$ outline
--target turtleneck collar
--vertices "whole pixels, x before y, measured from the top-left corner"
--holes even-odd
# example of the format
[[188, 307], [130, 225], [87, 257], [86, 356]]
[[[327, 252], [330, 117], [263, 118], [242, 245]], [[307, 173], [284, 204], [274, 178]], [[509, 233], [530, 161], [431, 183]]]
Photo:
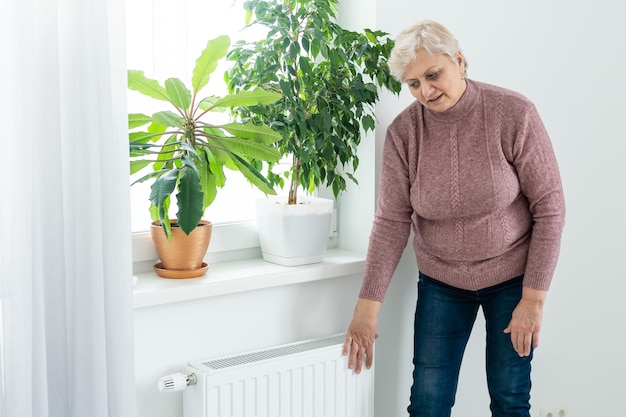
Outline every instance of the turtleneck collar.
[[474, 108], [479, 101], [480, 95], [478, 86], [471, 80], [467, 79], [466, 81], [467, 85], [466, 90], [456, 104], [448, 110], [441, 112], [432, 111], [424, 107], [424, 114], [427, 115], [433, 119], [438, 121], [451, 123], [460, 120], [469, 114]]

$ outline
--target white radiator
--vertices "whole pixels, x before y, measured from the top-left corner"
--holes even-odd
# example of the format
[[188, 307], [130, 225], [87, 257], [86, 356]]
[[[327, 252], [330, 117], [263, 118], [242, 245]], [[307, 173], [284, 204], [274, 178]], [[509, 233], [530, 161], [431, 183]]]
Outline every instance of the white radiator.
[[190, 362], [185, 372], [192, 377], [191, 385], [183, 391], [184, 417], [372, 417], [374, 398], [374, 367], [357, 375], [347, 368], [347, 358], [342, 356], [342, 349], [345, 333], [324, 338], [294, 343], [263, 350], [203, 361]]

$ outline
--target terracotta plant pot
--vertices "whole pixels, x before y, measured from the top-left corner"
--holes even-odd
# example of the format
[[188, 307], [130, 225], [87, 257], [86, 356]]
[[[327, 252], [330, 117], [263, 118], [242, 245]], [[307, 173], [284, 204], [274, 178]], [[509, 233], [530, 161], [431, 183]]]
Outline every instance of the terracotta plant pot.
[[212, 231], [212, 226], [211, 222], [205, 220], [201, 220], [198, 226], [187, 236], [177, 225], [176, 220], [171, 220], [171, 243], [166, 237], [159, 222], [153, 222], [151, 226], [151, 236], [160, 262], [153, 267], [159, 276], [170, 278], [188, 278], [200, 276], [204, 274], [208, 268], [208, 265], [202, 261], [208, 249]]

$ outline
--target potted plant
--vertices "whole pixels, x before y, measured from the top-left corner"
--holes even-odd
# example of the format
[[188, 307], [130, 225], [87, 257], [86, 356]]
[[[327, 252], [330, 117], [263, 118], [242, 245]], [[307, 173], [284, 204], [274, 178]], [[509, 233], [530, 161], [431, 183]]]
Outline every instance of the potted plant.
[[[347, 179], [357, 182], [353, 174], [359, 165], [358, 148], [362, 133], [375, 129], [374, 106], [378, 99], [381, 87], [398, 94], [402, 86], [390, 73], [387, 62], [393, 43], [386, 32], [367, 30], [356, 32], [344, 29], [336, 21], [338, 0], [250, 0], [243, 3], [249, 17], [248, 25], [267, 27], [267, 36], [255, 42], [236, 42], [227, 57], [234, 63], [228, 73], [229, 91], [234, 93], [252, 88], [260, 88], [281, 93], [282, 97], [272, 107], [250, 106], [236, 109], [237, 114], [246, 120], [267, 123], [281, 134], [281, 140], [275, 143], [283, 157], [291, 158], [290, 168], [284, 173], [274, 172], [272, 163], [266, 179], [274, 186], [282, 188], [287, 180], [289, 188], [286, 202], [291, 207], [279, 207], [275, 204], [257, 210], [261, 216], [268, 210], [274, 221], [278, 211], [284, 213], [304, 209], [297, 191], [301, 188], [310, 194], [321, 185], [329, 187], [336, 197], [345, 190]], [[287, 248], [301, 248], [310, 244], [312, 230], [321, 230], [321, 246], [324, 251], [327, 244], [330, 213], [320, 217], [320, 210], [313, 209], [314, 218], [326, 217], [322, 226], [311, 227], [303, 232], [296, 231], [292, 234], [300, 237], [300, 243], [277, 244], [275, 228], [287, 230], [293, 228], [287, 225], [267, 227], [275, 237], [264, 238], [262, 234], [265, 224], [262, 218], [258, 219], [262, 250], [265, 256], [264, 242]], [[291, 264], [299, 262], [279, 254], [272, 262]], [[303, 256], [304, 263], [321, 261], [318, 248], [318, 254], [310, 258]]]
[[[241, 89], [224, 97], [208, 96], [200, 97], [199, 93], [206, 85], [219, 60], [226, 56], [230, 43], [228, 36], [221, 36], [209, 41], [196, 62], [189, 89], [179, 78], [168, 78], [162, 86], [157, 80], [147, 78], [142, 71], [128, 70], [128, 88], [168, 104], [168, 109], [148, 115], [139, 113], [128, 114], [131, 176], [148, 167], [153, 168], [132, 184], [151, 180], [150, 209], [153, 221], [152, 234], [161, 263], [154, 266], [161, 276], [182, 277], [202, 275], [208, 266], [201, 261], [208, 247], [208, 241], [200, 244], [186, 242], [181, 250], [173, 249], [178, 238], [188, 240], [198, 234], [210, 239], [210, 222], [202, 220], [203, 212], [214, 201], [218, 188], [224, 187], [226, 180], [225, 167], [240, 172], [254, 185], [267, 194], [275, 194], [271, 183], [260, 173], [261, 161], [276, 162], [282, 155], [273, 144], [282, 137], [265, 124], [246, 122], [217, 123], [206, 120], [217, 111], [224, 112], [239, 106], [262, 106], [276, 102], [282, 95], [261, 88]], [[169, 211], [175, 189], [177, 206], [176, 221], [170, 220]], [[195, 253], [199, 258], [192, 261], [180, 260], [187, 253]], [[169, 262], [167, 252], [174, 252], [174, 259]]]

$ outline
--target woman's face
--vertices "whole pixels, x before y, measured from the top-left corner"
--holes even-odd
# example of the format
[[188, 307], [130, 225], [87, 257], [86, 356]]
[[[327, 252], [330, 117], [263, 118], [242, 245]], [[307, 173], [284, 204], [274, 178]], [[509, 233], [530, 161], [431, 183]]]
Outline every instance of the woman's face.
[[441, 54], [433, 55], [423, 48], [419, 48], [416, 52], [416, 57], [409, 65], [404, 75], [406, 81], [413, 96], [428, 109], [439, 112], [446, 111], [455, 105], [466, 90], [466, 82], [464, 78], [465, 62], [461, 53], [457, 52], [456, 60], [452, 61], [449, 56]]

